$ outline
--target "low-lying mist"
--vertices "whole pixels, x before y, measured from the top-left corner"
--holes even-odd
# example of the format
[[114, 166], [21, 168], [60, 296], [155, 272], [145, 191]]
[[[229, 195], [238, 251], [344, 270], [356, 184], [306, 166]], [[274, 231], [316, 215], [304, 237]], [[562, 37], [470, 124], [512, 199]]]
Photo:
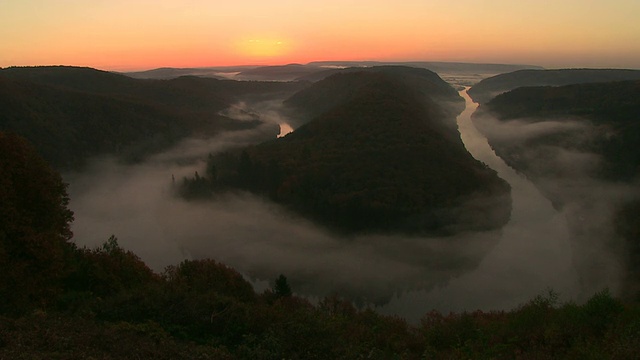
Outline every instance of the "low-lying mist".
[[[521, 119], [504, 122], [498, 121], [487, 113], [480, 117], [474, 118], [474, 122], [493, 143], [504, 152], [508, 151], [512, 161], [526, 168], [525, 173], [532, 178], [538, 190], [554, 203], [554, 209], [548, 210], [558, 214], [565, 225], [572, 263], [576, 273], [574, 299], [580, 301], [605, 288], [618, 295], [624, 278], [626, 256], [625, 242], [616, 231], [615, 215], [621, 204], [639, 198], [638, 184], [607, 180], [598, 175], [605, 161], [602, 156], [589, 150], [590, 144], [612, 135], [605, 125], [596, 126], [584, 119], [574, 118], [548, 120], [534, 119]], [[538, 237], [537, 242], [542, 237], [534, 231]]]
[[195, 171], [203, 172], [206, 155], [243, 143], [254, 136], [250, 130], [239, 133], [229, 133], [207, 140], [186, 140], [174, 149], [152, 157], [142, 164], [122, 164], [110, 158], [97, 159], [82, 173], [67, 174], [65, 178], [70, 184], [71, 208], [75, 211], [74, 240], [78, 245], [99, 246], [113, 233], [124, 248], [134, 252], [156, 271], [185, 259], [212, 258], [235, 268], [257, 282], [274, 279], [281, 273], [287, 275], [296, 293], [320, 296], [336, 293], [365, 302], [378, 303], [386, 301], [396, 292], [406, 289], [418, 289], [444, 282], [464, 269], [472, 268], [479, 254], [484, 254], [495, 242], [498, 232], [464, 234], [454, 237], [429, 239], [397, 236], [366, 236], [343, 238], [332, 234], [272, 203], [247, 193], [233, 193], [222, 195], [213, 201], [186, 201], [174, 195], [172, 178], [178, 184], [184, 176], [192, 176]]
[[[432, 309], [444, 311], [510, 309], [550, 289], [559, 292], [563, 299], [574, 299], [587, 292], [611, 285], [618, 270], [612, 264], [616, 258], [608, 252], [597, 255], [607, 266], [607, 279], [584, 285], [574, 265], [579, 262], [571, 245], [575, 236], [566, 222], [577, 217], [566, 213], [574, 211], [588, 217], [592, 212], [568, 206], [558, 213], [532, 184], [497, 158], [484, 139], [470, 124], [459, 123], [464, 143], [473, 155], [493, 168], [512, 185], [513, 211], [511, 222], [501, 231], [466, 233], [440, 238], [368, 235], [345, 238], [333, 234], [273, 203], [250, 194], [238, 192], [221, 195], [212, 201], [186, 201], [174, 195], [173, 187], [196, 171], [204, 173], [206, 155], [253, 142], [265, 134], [273, 123], [287, 123], [278, 115], [277, 106], [264, 103], [257, 107], [238, 104], [227, 112], [226, 116], [251, 117], [256, 108], [268, 114], [271, 123], [253, 130], [225, 133], [210, 139], [187, 139], [172, 149], [154, 156], [139, 164], [122, 164], [111, 158], [95, 159], [84, 172], [66, 174], [65, 179], [70, 185], [71, 209], [75, 212], [74, 241], [81, 246], [96, 247], [113, 235], [117, 237], [121, 246], [136, 253], [156, 272], [185, 259], [211, 258], [235, 268], [252, 281], [258, 290], [265, 289], [278, 274], [285, 274], [296, 293], [314, 298], [336, 293], [366, 304], [387, 304], [379, 310], [415, 320]], [[467, 108], [460, 118], [469, 117], [474, 108], [467, 97]], [[590, 249], [599, 250], [597, 241]]]

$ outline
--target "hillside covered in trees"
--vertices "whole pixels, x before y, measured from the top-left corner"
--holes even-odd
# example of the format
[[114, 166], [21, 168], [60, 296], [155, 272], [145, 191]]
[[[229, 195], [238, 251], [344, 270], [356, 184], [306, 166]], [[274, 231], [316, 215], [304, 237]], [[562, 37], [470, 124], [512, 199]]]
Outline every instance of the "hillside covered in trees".
[[482, 104], [487, 103], [497, 95], [520, 87], [539, 86], [561, 86], [574, 84], [593, 83], [598, 83], [640, 79], [640, 70], [610, 69], [557, 69], [553, 70], [531, 69], [526, 69], [502, 74], [484, 79], [470, 88], [468, 92], [471, 98], [476, 102]]
[[[530, 139], [538, 146], [537, 142], [549, 142], [567, 148], [571, 147], [577, 150], [593, 152], [603, 156], [604, 161], [598, 171], [599, 176], [617, 180], [631, 180], [640, 175], [640, 154], [635, 147], [640, 141], [640, 123], [637, 118], [640, 113], [640, 81], [624, 81], [622, 82], [582, 84], [559, 87], [535, 87], [519, 88], [497, 97], [481, 108], [478, 115], [482, 117], [482, 112], [489, 112], [502, 121], [508, 121], [516, 119], [525, 119], [530, 122], [585, 120], [598, 132], [590, 142], [579, 142], [569, 136], [562, 137]], [[500, 151], [502, 157], [511, 157], [515, 151]], [[517, 169], [525, 169], [526, 164], [518, 164]], [[530, 144], [516, 144], [520, 147], [525, 147]], [[509, 163], [515, 163], [516, 159], [510, 159]]]
[[[11, 131], [23, 135], [35, 145], [41, 154], [58, 169], [78, 168], [88, 157], [105, 154], [115, 154], [127, 160], [137, 160], [148, 154], [165, 148], [188, 136], [209, 136], [224, 131], [248, 129], [260, 125], [260, 121], [237, 121], [219, 114], [222, 110], [239, 101], [248, 99], [265, 100], [274, 97], [284, 97], [302, 88], [303, 83], [245, 82], [193, 77], [183, 77], [170, 80], [142, 80], [89, 68], [59, 67], [16, 67], [0, 69], [0, 130]], [[273, 137], [277, 136], [278, 128], [274, 125]]]
[[294, 95], [284, 103], [291, 108], [300, 109], [301, 116], [310, 120], [285, 137], [210, 158], [206, 176], [187, 181], [183, 192], [187, 197], [232, 189], [248, 190], [265, 196], [338, 232], [395, 232], [417, 234], [450, 234], [467, 230], [487, 230], [499, 228], [508, 221], [510, 213], [510, 188], [495, 172], [476, 160], [466, 151], [456, 127], [455, 117], [464, 105], [457, 92], [429, 70], [400, 67], [382, 67], [331, 76]]
[[560, 358], [597, 358], [630, 359], [639, 353], [640, 306], [636, 303], [622, 303], [603, 290], [583, 304], [557, 304], [555, 294], [542, 295], [511, 311], [483, 312], [479, 311], [445, 315], [426, 309], [420, 324], [411, 325], [399, 318], [380, 315], [372, 309], [358, 309], [337, 294], [312, 303], [295, 295], [284, 275], [277, 278], [270, 289], [258, 295], [239, 272], [213, 260], [186, 260], [159, 273], [153, 272], [134, 254], [121, 248], [113, 235], [100, 247], [89, 249], [76, 246], [68, 228], [72, 220], [66, 188], [60, 177], [24, 138], [0, 132], [0, 223], [0, 296], [0, 357], [15, 359], [45, 358], [50, 359], [86, 358], [125, 359], [153, 358], [158, 359], [345, 359], [364, 358], [377, 359]]
[[[498, 96], [481, 107], [475, 118], [476, 124], [487, 136], [492, 147], [509, 165], [534, 181], [546, 196], [560, 208], [571, 202], [585, 202], [588, 208], [596, 208], [594, 197], [611, 197], [612, 215], [603, 210], [599, 215], [603, 220], [610, 216], [616, 233], [614, 237], [620, 237], [623, 241], [612, 240], [608, 247], [617, 249], [616, 253], [622, 257], [626, 271], [624, 292], [633, 295], [640, 293], [640, 236], [640, 223], [638, 217], [640, 186], [640, 153], [637, 146], [640, 141], [640, 81], [623, 81], [619, 82], [581, 84], [558, 87], [531, 87], [519, 88]], [[496, 126], [486, 120], [491, 118], [498, 119], [498, 126], [511, 126], [511, 132], [495, 131]], [[580, 251], [581, 245], [577, 243], [575, 251]], [[538, 132], [546, 127], [549, 131]]]

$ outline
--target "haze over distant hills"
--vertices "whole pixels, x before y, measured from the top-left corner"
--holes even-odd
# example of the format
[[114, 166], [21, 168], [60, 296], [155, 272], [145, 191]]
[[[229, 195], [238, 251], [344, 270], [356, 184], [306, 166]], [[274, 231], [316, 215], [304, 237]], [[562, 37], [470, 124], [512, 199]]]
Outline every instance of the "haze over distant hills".
[[135, 78], [142, 79], [170, 79], [182, 76], [194, 76], [224, 79], [246, 70], [255, 68], [255, 66], [227, 66], [225, 67], [215, 67], [193, 68], [178, 68], [166, 67], [140, 71], [121, 73], [124, 75]]
[[[32, 67], [6, 68], [0, 70], [0, 102], [3, 110], [0, 116], [0, 129], [17, 132], [33, 142], [45, 158], [59, 168], [72, 168], [81, 165], [88, 157], [103, 154], [116, 154], [129, 159], [138, 159], [145, 155], [165, 148], [188, 136], [212, 135], [219, 132], [252, 128], [260, 124], [258, 120], [240, 122], [221, 115], [222, 110], [242, 99], [280, 97], [290, 94], [302, 87], [301, 83], [244, 82], [193, 77], [182, 77], [169, 80], [140, 80], [118, 74], [88, 68], [62, 67]], [[274, 136], [279, 132], [275, 123], [270, 136]]]
[[316, 61], [305, 64], [294, 63], [285, 65], [259, 66], [240, 66], [196, 68], [162, 68], [144, 71], [124, 73], [129, 76], [139, 78], [148, 78], [167, 79], [180, 76], [189, 75], [212, 77], [217, 77], [221, 76], [241, 80], [270, 81], [287, 81], [298, 80], [317, 81], [335, 73], [338, 69], [349, 68], [355, 68], [392, 65], [405, 66], [428, 69], [437, 73], [445, 73], [454, 72], [459, 73], [491, 75], [523, 69], [541, 69], [541, 67], [533, 65], [493, 64], [452, 62], [424, 62], [420, 61], [406, 62], [358, 61]]

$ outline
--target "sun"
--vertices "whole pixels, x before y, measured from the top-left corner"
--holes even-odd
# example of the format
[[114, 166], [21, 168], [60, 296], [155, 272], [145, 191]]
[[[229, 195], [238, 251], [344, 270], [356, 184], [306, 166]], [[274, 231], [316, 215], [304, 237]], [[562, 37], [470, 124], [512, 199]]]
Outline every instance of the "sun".
[[265, 38], [253, 37], [255, 38], [244, 39], [238, 42], [238, 51], [240, 55], [247, 57], [253, 60], [268, 59], [277, 58], [288, 54], [290, 50], [289, 44], [284, 40], [276, 38]]

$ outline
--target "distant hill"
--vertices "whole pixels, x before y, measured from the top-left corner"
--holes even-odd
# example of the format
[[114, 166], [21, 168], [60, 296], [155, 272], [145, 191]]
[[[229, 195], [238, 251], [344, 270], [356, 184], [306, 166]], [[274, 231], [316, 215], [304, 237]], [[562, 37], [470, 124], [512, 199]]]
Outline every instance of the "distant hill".
[[313, 65], [291, 64], [286, 65], [268, 66], [260, 67], [243, 71], [236, 75], [236, 78], [240, 80], [278, 81], [292, 81], [320, 70], [322, 69]]
[[[612, 196], [606, 186], [624, 189], [625, 193], [611, 199], [611, 203], [599, 213], [593, 221], [612, 221], [617, 235], [626, 241], [622, 244], [613, 237], [600, 252], [604, 251], [622, 255], [629, 274], [624, 280], [626, 295], [637, 296], [640, 292], [640, 224], [638, 217], [640, 188], [638, 184], [640, 177], [640, 118], [640, 80], [618, 82], [581, 84], [558, 87], [524, 87], [499, 95], [485, 105], [481, 105], [480, 110], [474, 117], [478, 126], [487, 136], [492, 147], [510, 166], [529, 177], [556, 206], [561, 207], [568, 203], [578, 203], [588, 209], [598, 209], [595, 205], [600, 197]], [[494, 117], [503, 122], [517, 120], [531, 127], [536, 125], [573, 123], [579, 125], [538, 136], [512, 138], [507, 135], [496, 137], [490, 128], [483, 128], [484, 119]], [[588, 226], [587, 215], [570, 213], [569, 221], [578, 233], [584, 233], [583, 226]], [[584, 253], [596, 251], [593, 244], [575, 243], [575, 250]], [[592, 272], [593, 263], [588, 261], [582, 266]], [[575, 238], [581, 239], [586, 236], [582, 235]], [[605, 233], [606, 238], [613, 236]]]
[[399, 61], [395, 62], [391, 61], [386, 62], [380, 61], [318, 61], [311, 62], [307, 65], [324, 67], [328, 68], [333, 67], [364, 67], [385, 66], [389, 65], [398, 66], [404, 66], [427, 69], [437, 73], [440, 72], [458, 72], [481, 73], [498, 73], [511, 72], [524, 69], [542, 69], [542, 67], [534, 65], [516, 64], [502, 64], [480, 63], [450, 62], [416, 61]]
[[59, 67], [25, 67], [0, 69], [0, 102], [3, 110], [0, 114], [0, 130], [14, 131], [30, 140], [47, 160], [60, 169], [78, 167], [88, 157], [105, 153], [118, 154], [127, 159], [137, 159], [146, 154], [165, 148], [183, 137], [204, 134], [210, 135], [225, 130], [236, 130], [254, 127], [261, 122], [241, 122], [227, 118], [219, 114], [221, 110], [242, 99], [275, 96], [283, 97], [299, 89], [304, 85], [296, 83], [269, 83], [228, 81], [191, 77], [183, 77], [170, 80], [138, 80], [126, 76], [88, 68]]
[[308, 107], [312, 120], [285, 137], [246, 148], [241, 155], [228, 154], [210, 159], [208, 177], [218, 189], [239, 188], [262, 194], [338, 232], [402, 232], [416, 234], [450, 234], [458, 231], [499, 228], [508, 221], [510, 210], [509, 186], [490, 169], [473, 158], [465, 149], [456, 127], [455, 118], [463, 101], [456, 91], [429, 70], [394, 67], [382, 67], [359, 72], [334, 75], [294, 95], [288, 102], [298, 107]]
[[499, 94], [519, 87], [530, 86], [560, 86], [574, 84], [618, 81], [629, 80], [636, 80], [640, 79], [640, 70], [602, 69], [560, 69], [556, 70], [521, 70], [504, 74], [497, 75], [483, 80], [467, 91], [474, 101], [480, 103], [486, 103]]
[[225, 77], [220, 75], [227, 73], [234, 73], [247, 69], [243, 67], [239, 69], [232, 68], [228, 69], [224, 68], [170, 68], [166, 67], [164, 68], [160, 68], [148, 70], [122, 73], [124, 75], [138, 79], [171, 79], [183, 76], [195, 76], [219, 79], [225, 79]]
[[305, 64], [294, 64], [263, 66], [248, 65], [240, 66], [223, 66], [188, 68], [160, 68], [142, 71], [126, 72], [122, 74], [139, 79], [171, 79], [183, 76], [194, 76], [214, 78], [229, 78], [237, 80], [270, 81], [319, 81], [333, 74], [338, 70], [351, 67], [356, 68], [380, 66], [404, 66], [428, 69], [437, 73], [449, 73], [483, 75], [483, 77], [524, 69], [542, 69], [541, 67], [533, 65], [503, 64], [467, 63], [455, 62], [424, 62], [418, 61], [408, 62], [354, 61], [318, 61]]
[[542, 67], [531, 65], [503, 64], [470, 63], [452, 62], [422, 62], [418, 61], [410, 62], [389, 62], [367, 61], [320, 61], [308, 63], [309, 66], [315, 66], [325, 69], [299, 78], [296, 80], [313, 81], [318, 81], [336, 73], [345, 68], [358, 68], [380, 66], [404, 66], [428, 69], [441, 75], [446, 73], [469, 74], [477, 74], [475, 75], [487, 74], [491, 75], [525, 69], [542, 69]]
[[27, 80], [35, 83], [68, 89], [112, 96], [133, 98], [191, 109], [219, 111], [240, 98], [270, 96], [280, 97], [284, 94], [293, 93], [306, 85], [297, 83], [249, 82], [196, 77], [197, 76], [184, 76], [168, 80], [146, 79], [134, 79], [124, 75], [88, 68], [61, 66], [51, 67], [16, 67], [0, 69], [0, 76], [17, 80]]

